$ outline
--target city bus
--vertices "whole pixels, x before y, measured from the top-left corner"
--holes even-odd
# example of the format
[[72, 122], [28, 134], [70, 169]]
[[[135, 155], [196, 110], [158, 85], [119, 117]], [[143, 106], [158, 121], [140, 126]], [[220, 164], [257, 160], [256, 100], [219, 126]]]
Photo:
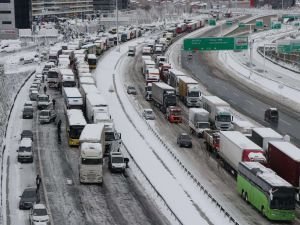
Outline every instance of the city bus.
[[60, 84], [60, 80], [61, 80], [59, 72], [57, 68], [53, 68], [49, 69], [47, 76], [47, 79], [48, 87], [51, 87], [58, 88]]
[[87, 54], [96, 54], [97, 50], [95, 49], [97, 49], [96, 44], [90, 43], [92, 44], [87, 44], [82, 46], [81, 49], [86, 49], [87, 50]]
[[64, 87], [63, 90], [63, 96], [65, 104], [65, 108], [68, 109], [78, 109], [82, 110], [83, 108], [83, 100], [82, 96], [77, 87]]
[[85, 126], [87, 124], [83, 114], [82, 110], [76, 109], [70, 109], [66, 111], [66, 127], [68, 142], [69, 146], [79, 146], [79, 140], [81, 133]]
[[294, 187], [286, 181], [280, 177], [273, 171], [270, 169], [265, 167], [258, 162], [240, 162], [238, 168], [237, 184], [237, 188], [238, 192], [246, 202], [248, 202], [261, 212], [262, 215], [266, 216], [269, 220], [282, 221], [291, 221], [295, 219], [295, 213], [296, 195]]
[[97, 58], [95, 54], [88, 54], [88, 59], [87, 59], [89, 66], [90, 71], [92, 69], [96, 69], [97, 62]]

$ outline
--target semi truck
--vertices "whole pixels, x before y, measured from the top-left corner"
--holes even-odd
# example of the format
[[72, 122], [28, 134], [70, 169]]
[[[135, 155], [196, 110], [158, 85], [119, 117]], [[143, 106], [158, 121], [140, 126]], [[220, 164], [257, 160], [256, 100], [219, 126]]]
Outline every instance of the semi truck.
[[221, 157], [224, 168], [229, 171], [236, 175], [237, 170], [240, 162], [251, 161], [266, 163], [266, 159], [264, 155], [264, 152], [261, 147], [260, 147], [254, 143], [246, 137], [240, 132], [236, 131], [220, 131], [220, 141], [219, 156]]
[[87, 124], [82, 131], [79, 139], [80, 145], [80, 152], [79, 173], [80, 183], [102, 183], [103, 177], [103, 152], [104, 142], [103, 138], [104, 128], [104, 124]]
[[153, 60], [149, 60], [147, 59], [143, 61], [143, 65], [142, 72], [145, 76], [146, 74], [148, 69], [151, 68], [155, 68], [155, 62]]
[[88, 122], [91, 123], [93, 122], [94, 118], [93, 118], [96, 111], [101, 112], [108, 112], [108, 105], [107, 103], [101, 94], [97, 93], [88, 93], [86, 96], [86, 117]]
[[181, 109], [179, 107], [173, 106], [169, 106], [166, 111], [166, 117], [169, 122], [174, 123], [181, 123], [182, 121], [182, 116]]
[[210, 130], [209, 116], [209, 112], [204, 109], [200, 108], [190, 108], [189, 111], [189, 125], [190, 131], [192, 134], [196, 134], [199, 137], [203, 137], [203, 134], [205, 130]]
[[229, 130], [233, 127], [231, 123], [233, 119], [233, 117], [230, 111], [230, 105], [226, 102], [216, 96], [203, 96], [202, 99], [203, 104], [203, 108], [207, 110], [209, 113], [211, 125], [216, 129], [223, 130]]
[[184, 73], [178, 70], [174, 69], [170, 69], [169, 71], [169, 75], [167, 83], [174, 88], [175, 88], [176, 92], [177, 96], [179, 92], [178, 88], [179, 78], [182, 77], [187, 76]]
[[79, 161], [79, 173], [80, 183], [97, 183], [102, 184], [103, 182], [103, 157], [102, 148], [100, 143], [90, 143], [86, 142], [81, 144], [80, 158]]
[[178, 89], [179, 93], [179, 99], [188, 107], [201, 107], [201, 93], [199, 85], [197, 81], [190, 77], [186, 76], [183, 76], [179, 77]]
[[294, 187], [299, 188], [300, 186], [300, 149], [294, 145], [289, 142], [279, 141], [270, 141], [268, 147], [267, 155], [268, 163], [269, 167], [273, 170], [281, 177], [293, 185]]
[[146, 84], [154, 82], [159, 82], [160, 79], [159, 70], [155, 68], [147, 68], [147, 71], [145, 75], [146, 83]]
[[167, 63], [162, 63], [159, 68], [160, 78], [162, 81], [167, 82], [169, 74], [169, 70], [171, 69], [171, 64]]
[[153, 83], [152, 84], [152, 99], [155, 106], [157, 106], [164, 114], [166, 111], [167, 107], [172, 106], [176, 106], [176, 96], [175, 89], [172, 87], [164, 83], [160, 82], [155, 82]]
[[268, 145], [270, 141], [282, 141], [284, 140], [282, 135], [281, 135], [275, 131], [273, 129], [264, 127], [259, 127], [261, 128], [255, 128], [252, 130], [252, 134], [250, 139], [259, 146], [265, 151], [269, 150], [268, 149]]
[[204, 142], [206, 145], [206, 149], [211, 152], [215, 154], [218, 154], [219, 149], [220, 145], [220, 131], [218, 130], [204, 130], [203, 134]]

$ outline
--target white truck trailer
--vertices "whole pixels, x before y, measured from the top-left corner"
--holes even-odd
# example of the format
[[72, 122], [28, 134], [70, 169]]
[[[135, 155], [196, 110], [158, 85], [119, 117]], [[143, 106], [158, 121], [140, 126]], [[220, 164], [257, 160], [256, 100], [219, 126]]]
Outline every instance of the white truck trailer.
[[201, 107], [201, 92], [200, 87], [198, 82], [192, 78], [187, 76], [182, 76], [180, 77], [179, 78], [179, 83], [178, 87], [179, 95], [179, 99], [188, 107]]
[[230, 111], [230, 105], [226, 102], [216, 96], [203, 96], [202, 99], [203, 104], [203, 108], [207, 110], [209, 113], [210, 117], [210, 121], [213, 127], [220, 130], [229, 130], [233, 127], [231, 123], [233, 119], [233, 117]]
[[97, 93], [88, 93], [86, 96], [86, 108], [85, 106], [86, 112], [86, 117], [88, 122], [91, 123], [94, 121], [94, 118], [93, 118], [96, 111], [101, 112], [108, 112], [108, 105], [107, 103], [101, 94]]
[[80, 148], [81, 154], [80, 153], [79, 171], [80, 183], [102, 183], [103, 177], [102, 169], [103, 165], [103, 150], [105, 144], [103, 140], [104, 136], [104, 124], [87, 124], [82, 131], [79, 140], [80, 144]]
[[265, 158], [263, 149], [261, 148], [241, 133], [237, 131], [220, 131], [220, 142], [219, 155], [223, 161], [225, 169], [229, 170], [235, 175], [238, 168], [239, 163], [242, 162], [253, 161], [265, 163], [267, 158]]
[[209, 130], [210, 130], [209, 116], [209, 112], [204, 109], [200, 108], [190, 108], [189, 111], [189, 126], [191, 133], [193, 133], [197, 135], [199, 137], [203, 137], [203, 135], [204, 131]]
[[259, 146], [265, 151], [269, 150], [268, 149], [268, 146], [270, 141], [284, 141], [284, 137], [275, 131], [273, 129], [264, 127], [259, 127], [261, 128], [255, 128], [252, 130], [252, 134], [250, 139]]

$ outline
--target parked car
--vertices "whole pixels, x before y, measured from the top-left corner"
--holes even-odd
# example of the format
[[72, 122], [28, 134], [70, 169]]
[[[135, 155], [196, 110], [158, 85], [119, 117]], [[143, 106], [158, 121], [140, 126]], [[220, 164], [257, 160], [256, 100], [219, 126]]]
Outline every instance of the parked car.
[[192, 140], [190, 136], [186, 133], [180, 133], [178, 136], [177, 141], [177, 145], [178, 143], [179, 147], [185, 147], [192, 148]]
[[154, 120], [155, 119], [155, 115], [152, 109], [144, 109], [143, 112], [143, 117], [147, 120]]
[[33, 140], [33, 132], [30, 130], [23, 130], [21, 134], [21, 139], [26, 138], [31, 138], [29, 139]]
[[129, 94], [136, 95], [137, 93], [136, 88], [133, 86], [128, 86], [127, 89], [127, 93]]
[[38, 92], [37, 89], [34, 89], [30, 91], [29, 96], [30, 100], [32, 101], [36, 101], [38, 96]]
[[22, 118], [25, 119], [32, 119], [33, 117], [33, 106], [31, 105], [24, 105]]
[[279, 118], [279, 114], [277, 108], [268, 108], [265, 112], [265, 113], [264, 117], [265, 121], [269, 122], [273, 122], [277, 123]]
[[37, 189], [34, 187], [27, 187], [29, 188], [25, 188], [21, 196], [20, 195], [19, 209], [31, 209], [35, 203], [39, 203], [40, 201], [40, 199], [39, 192], [35, 190]]
[[48, 213], [47, 209], [44, 204], [34, 204], [30, 211], [29, 218], [30, 225], [39, 225], [43, 224], [46, 225], [50, 222]]
[[20, 143], [19, 148], [17, 151], [18, 153], [17, 158], [18, 162], [23, 163], [32, 163], [33, 161], [33, 150], [32, 139], [30, 138], [22, 138]]
[[54, 122], [57, 116], [56, 112], [54, 111], [56, 110], [41, 110], [39, 113], [39, 114], [38, 118], [40, 123], [42, 124], [45, 123], [49, 123]]

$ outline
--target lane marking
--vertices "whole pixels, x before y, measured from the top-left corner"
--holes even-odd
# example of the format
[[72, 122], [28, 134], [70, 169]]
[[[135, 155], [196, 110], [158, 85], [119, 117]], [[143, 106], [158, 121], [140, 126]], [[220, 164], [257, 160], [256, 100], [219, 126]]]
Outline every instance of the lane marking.
[[254, 103], [249, 100], [245, 100], [246, 102], [252, 105], [254, 105]]
[[279, 119], [279, 120], [289, 126], [290, 126], [292, 125], [288, 122], [282, 119]]

